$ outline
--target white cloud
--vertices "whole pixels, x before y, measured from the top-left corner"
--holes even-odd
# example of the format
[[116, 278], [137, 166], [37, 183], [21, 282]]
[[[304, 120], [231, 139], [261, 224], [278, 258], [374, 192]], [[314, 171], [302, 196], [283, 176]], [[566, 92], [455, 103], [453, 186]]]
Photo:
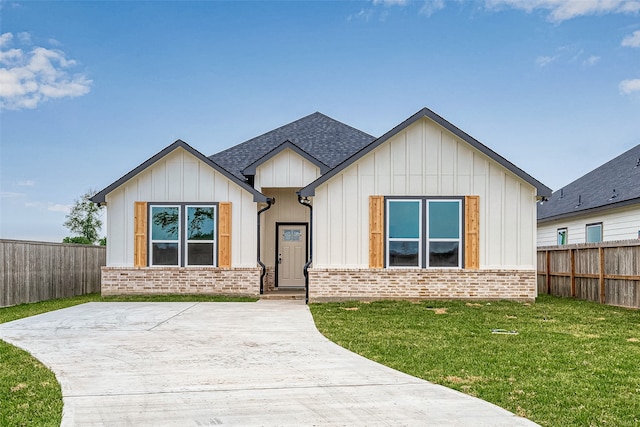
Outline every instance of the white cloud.
[[17, 37], [20, 42], [24, 44], [29, 45], [31, 44], [31, 35], [27, 32], [21, 32], [17, 34]]
[[55, 204], [49, 203], [47, 209], [49, 211], [58, 212], [69, 213], [71, 209], [71, 205]]
[[429, 17], [436, 12], [445, 8], [445, 4], [444, 0], [425, 0], [423, 7], [420, 9], [420, 13]]
[[403, 6], [407, 4], [407, 0], [373, 0], [373, 4], [376, 5], [381, 4], [387, 6]]
[[0, 198], [15, 198], [24, 197], [27, 195], [23, 193], [11, 192], [0, 192]]
[[20, 186], [27, 186], [31, 187], [36, 185], [36, 184], [34, 180], [25, 180], [23, 181], [19, 181], [18, 184]]
[[363, 20], [368, 23], [373, 16], [373, 10], [371, 9], [361, 9], [358, 13], [354, 14], [348, 16], [347, 20], [349, 21], [356, 20]]
[[512, 8], [531, 12], [535, 10], [543, 10], [549, 12], [548, 20], [555, 22], [560, 22], [581, 16], [626, 13], [638, 13], [640, 10], [640, 0], [486, 0], [485, 4], [488, 9], [493, 9]]
[[583, 61], [583, 65], [589, 66], [593, 66], [597, 64], [599, 62], [601, 58], [599, 56], [595, 56], [593, 55]]
[[621, 93], [627, 95], [631, 94], [635, 92], [640, 92], [640, 79], [626, 79], [628, 80], [623, 80], [619, 85], [619, 89]]
[[548, 65], [558, 59], [558, 55], [554, 55], [556, 56], [538, 56], [535, 61], [537, 66], [541, 67], [544, 67]]
[[640, 47], [640, 30], [636, 31], [630, 35], [626, 36], [622, 41], [621, 45], [625, 47]]
[[[86, 78], [84, 74], [70, 74], [68, 70], [76, 65], [76, 61], [66, 58], [65, 52], [55, 49], [49, 49], [42, 47], [35, 47], [30, 51], [26, 53], [21, 49], [5, 49], [10, 43], [13, 37], [11, 33], [5, 33], [0, 38], [0, 45], [3, 49], [0, 53], [0, 108], [14, 110], [36, 108], [40, 103], [52, 98], [75, 97], [84, 95], [89, 92], [92, 81]], [[18, 37], [24, 42], [31, 41], [21, 32]]]
[[1, 48], [10, 43], [13, 37], [12, 33], [5, 33], [0, 35], [0, 48]]

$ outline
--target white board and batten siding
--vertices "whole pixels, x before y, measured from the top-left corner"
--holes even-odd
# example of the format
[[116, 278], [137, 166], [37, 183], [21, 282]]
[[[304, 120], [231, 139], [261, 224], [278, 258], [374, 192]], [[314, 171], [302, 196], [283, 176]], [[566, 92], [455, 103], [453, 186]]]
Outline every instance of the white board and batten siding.
[[254, 182], [255, 188], [259, 191], [264, 188], [295, 188], [300, 189], [315, 180], [320, 176], [320, 169], [314, 164], [301, 156], [292, 150], [287, 148], [266, 161], [256, 168], [256, 173]]
[[538, 226], [537, 241], [537, 246], [552, 246], [557, 245], [557, 230], [561, 228], [567, 228], [568, 244], [574, 244], [585, 243], [586, 239], [586, 225], [596, 223], [602, 222], [603, 237], [603, 241], [610, 241], [636, 239], [639, 237], [640, 229], [640, 204], [637, 205], [627, 206], [575, 217], [540, 223]]
[[182, 148], [178, 148], [123, 184], [106, 196], [107, 206], [107, 224], [109, 240], [107, 247], [107, 265], [117, 267], [132, 267], [134, 258], [134, 201], [154, 202], [232, 202], [232, 267], [253, 267], [257, 264], [255, 259], [256, 247], [255, 205], [251, 194]]
[[367, 268], [369, 260], [368, 204], [370, 195], [399, 196], [455, 196], [480, 195], [480, 267], [486, 269], [534, 269], [536, 264], [536, 189], [531, 185], [441, 127], [425, 118], [411, 125], [318, 187], [314, 199], [314, 235], [323, 237], [314, 240], [314, 266], [320, 268], [344, 267], [349, 268]]

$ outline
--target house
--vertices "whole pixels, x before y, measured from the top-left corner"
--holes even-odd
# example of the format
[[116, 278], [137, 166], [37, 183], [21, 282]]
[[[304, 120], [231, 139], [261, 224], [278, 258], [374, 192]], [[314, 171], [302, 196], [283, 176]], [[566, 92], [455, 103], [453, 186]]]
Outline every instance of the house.
[[592, 243], [604, 241], [635, 239], [640, 238], [640, 144], [622, 154], [555, 192], [548, 198], [538, 204], [538, 221], [537, 246], [562, 245], [580, 243]]
[[501, 156], [425, 107], [378, 139], [317, 112], [209, 157], [179, 139], [94, 196], [92, 201], [107, 205], [107, 264], [102, 271], [102, 294], [169, 293], [206, 293], [257, 295], [277, 288], [306, 287], [308, 300], [460, 298], [532, 300], [536, 295], [536, 200], [551, 195], [551, 190]]

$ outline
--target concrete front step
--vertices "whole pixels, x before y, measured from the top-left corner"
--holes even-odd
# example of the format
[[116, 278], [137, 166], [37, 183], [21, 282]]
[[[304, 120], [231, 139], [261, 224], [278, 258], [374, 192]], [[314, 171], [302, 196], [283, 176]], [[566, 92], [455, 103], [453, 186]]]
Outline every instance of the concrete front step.
[[274, 290], [265, 292], [263, 295], [260, 295], [260, 299], [271, 300], [305, 300], [305, 288], [278, 288]]

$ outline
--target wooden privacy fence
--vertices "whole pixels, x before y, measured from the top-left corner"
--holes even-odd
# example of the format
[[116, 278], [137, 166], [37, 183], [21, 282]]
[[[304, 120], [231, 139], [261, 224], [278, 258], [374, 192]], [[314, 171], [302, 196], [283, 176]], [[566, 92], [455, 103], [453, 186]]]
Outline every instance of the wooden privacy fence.
[[539, 247], [537, 253], [537, 286], [539, 294], [548, 294], [571, 297], [598, 302], [605, 304], [636, 308], [640, 308], [640, 240], [607, 242], [561, 246]]
[[96, 292], [100, 292], [101, 286], [100, 280], [101, 272], [100, 267], [106, 265], [106, 247], [102, 246], [49, 243], [0, 239], [0, 307], [73, 296]]

